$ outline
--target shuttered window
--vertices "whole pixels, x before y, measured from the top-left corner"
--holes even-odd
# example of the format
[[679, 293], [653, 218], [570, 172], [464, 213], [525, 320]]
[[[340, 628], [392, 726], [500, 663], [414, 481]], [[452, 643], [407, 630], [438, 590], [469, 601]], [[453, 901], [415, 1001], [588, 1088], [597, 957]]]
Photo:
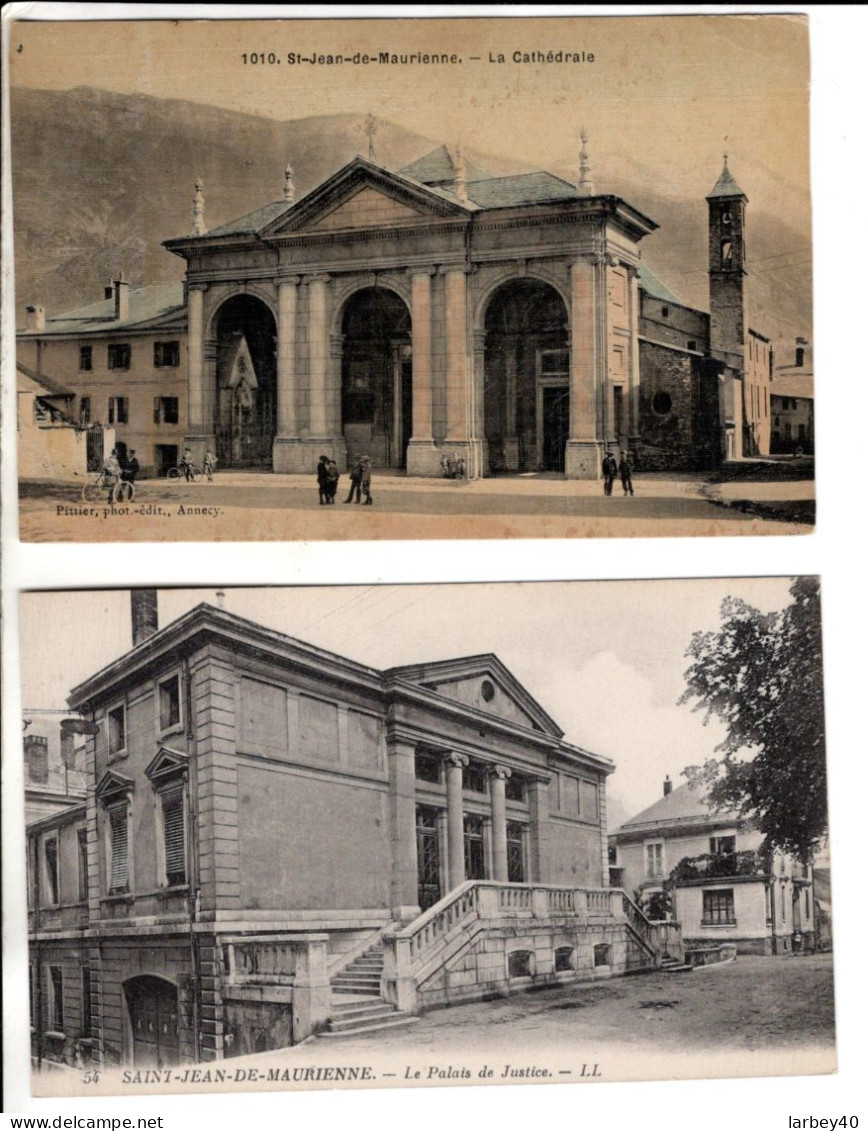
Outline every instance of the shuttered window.
[[44, 842], [45, 869], [47, 886], [47, 896], [49, 904], [59, 904], [59, 879], [58, 848], [57, 839], [53, 838]]
[[178, 787], [161, 794], [166, 882], [169, 886], [186, 883], [183, 787]]
[[109, 886], [109, 894], [128, 891], [129, 885], [128, 834], [128, 821], [126, 805], [111, 810], [109, 816], [110, 821], [111, 855]]
[[54, 1031], [63, 1033], [64, 1023], [63, 994], [63, 972], [60, 966], [49, 966], [51, 1001], [49, 1023]]

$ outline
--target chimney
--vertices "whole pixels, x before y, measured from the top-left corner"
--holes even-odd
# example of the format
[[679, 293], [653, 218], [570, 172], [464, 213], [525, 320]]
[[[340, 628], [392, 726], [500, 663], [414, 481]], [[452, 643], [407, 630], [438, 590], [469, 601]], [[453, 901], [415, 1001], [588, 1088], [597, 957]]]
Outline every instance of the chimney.
[[40, 305], [28, 305], [26, 308], [26, 330], [33, 332], [40, 332], [45, 330], [46, 320], [44, 307]]
[[135, 647], [156, 633], [158, 629], [157, 589], [135, 589], [130, 591], [133, 647]]
[[663, 789], [663, 793], [664, 797], [669, 795], [672, 791], [672, 783], [668, 775], [664, 778]]
[[129, 317], [129, 298], [130, 284], [124, 280], [122, 272], [119, 278], [113, 281], [114, 296], [115, 304], [115, 321], [126, 321]]
[[453, 162], [454, 176], [454, 191], [455, 195], [460, 202], [466, 204], [468, 200], [466, 174], [466, 164], [462, 149], [459, 144], [456, 148]]

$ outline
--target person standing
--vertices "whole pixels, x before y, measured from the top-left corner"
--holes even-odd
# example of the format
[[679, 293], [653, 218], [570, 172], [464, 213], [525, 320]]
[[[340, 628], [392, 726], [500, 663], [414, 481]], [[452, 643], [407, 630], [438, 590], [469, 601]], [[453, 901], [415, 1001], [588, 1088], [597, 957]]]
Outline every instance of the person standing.
[[140, 469], [139, 461], [137, 460], [135, 450], [131, 449], [129, 452], [129, 456], [125, 461], [121, 473], [121, 478], [125, 481], [134, 484]]
[[607, 451], [602, 463], [602, 470], [604, 481], [604, 495], [608, 497], [612, 495], [614, 481], [618, 471], [618, 465], [611, 451]]
[[336, 462], [330, 459], [327, 464], [327, 503], [333, 505], [335, 501], [340, 475]]
[[361, 481], [360, 479], [361, 490], [365, 497], [364, 505], [373, 505], [373, 499], [371, 493], [371, 486], [372, 470], [370, 457], [365, 456], [361, 461]]
[[209, 482], [213, 480], [213, 475], [217, 462], [216, 456], [209, 450], [207, 450], [204, 457], [203, 464], [203, 470]]
[[329, 501], [328, 492], [329, 488], [328, 465], [329, 461], [327, 455], [323, 454], [320, 458], [316, 469], [319, 498], [319, 505], [326, 505]]
[[358, 504], [361, 500], [362, 464], [362, 459], [358, 458], [354, 460], [350, 473], [350, 488], [348, 496], [344, 501], [345, 505], [354, 502]]
[[633, 496], [634, 492], [632, 481], [632, 466], [626, 451], [622, 451], [618, 470], [620, 475], [624, 497], [628, 495]]
[[121, 477], [121, 467], [118, 453], [116, 448], [112, 448], [110, 455], [105, 460], [103, 464], [103, 469], [105, 476], [105, 484], [107, 491], [107, 501], [110, 505], [113, 502], [114, 490]]

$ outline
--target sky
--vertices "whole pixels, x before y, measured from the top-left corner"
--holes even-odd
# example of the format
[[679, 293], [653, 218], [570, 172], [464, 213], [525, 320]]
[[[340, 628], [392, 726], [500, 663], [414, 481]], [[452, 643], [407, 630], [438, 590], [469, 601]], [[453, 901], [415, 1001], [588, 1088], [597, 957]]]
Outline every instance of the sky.
[[[717, 628], [722, 598], [735, 594], [766, 611], [787, 605], [790, 580], [773, 578], [652, 581], [266, 588], [225, 590], [226, 610], [376, 668], [494, 651], [565, 732], [567, 740], [612, 759], [617, 767], [608, 791], [623, 807], [624, 820], [657, 800], [667, 773], [677, 785], [684, 767], [710, 758], [723, 733], [714, 721], [704, 727], [701, 714], [676, 703], [684, 688], [685, 652], [693, 632]], [[68, 690], [131, 648], [129, 592], [104, 590], [23, 594], [21, 598], [22, 702], [25, 711], [63, 708]], [[159, 617], [161, 628], [203, 600], [216, 605], [215, 589], [159, 590]]]
[[[769, 201], [807, 236], [810, 223], [808, 117], [809, 50], [807, 17], [775, 14], [756, 16], [547, 17], [450, 19], [346, 19], [263, 21], [18, 22], [10, 39], [10, 85], [59, 90], [85, 85], [113, 91], [185, 99], [282, 120], [333, 113], [372, 114], [437, 139], [545, 167], [577, 165], [580, 128], [588, 128], [590, 163], [653, 179], [658, 189], [695, 199], [710, 191], [725, 149], [732, 167], [757, 200]], [[382, 51], [458, 53], [461, 66], [330, 66], [288, 63], [288, 56]], [[594, 63], [514, 63], [514, 51], [547, 53], [559, 49], [594, 55]], [[250, 57], [272, 53], [281, 63], [250, 63]]]

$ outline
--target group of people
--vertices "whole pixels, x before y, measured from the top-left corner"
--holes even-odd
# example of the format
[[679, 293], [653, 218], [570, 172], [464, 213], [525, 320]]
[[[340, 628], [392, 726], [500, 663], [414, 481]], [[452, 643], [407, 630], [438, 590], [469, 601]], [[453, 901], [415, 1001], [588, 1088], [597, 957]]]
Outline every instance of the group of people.
[[[350, 488], [349, 495], [343, 502], [360, 504], [364, 495], [364, 505], [373, 505], [373, 498], [371, 492], [371, 459], [365, 456], [355, 459], [350, 470]], [[317, 479], [320, 505], [335, 504], [340, 474], [336, 462], [326, 455], [322, 455], [317, 466]]]
[[620, 452], [620, 463], [611, 451], [607, 451], [602, 463], [602, 470], [604, 482], [604, 495], [611, 496], [613, 492], [613, 487], [616, 477], [620, 476], [624, 496], [634, 496], [634, 491], [632, 481], [632, 466], [627, 451]]
[[[192, 450], [188, 447], [184, 447], [178, 466], [187, 481], [191, 482], [195, 480], [196, 470]], [[203, 472], [208, 481], [213, 481], [213, 474], [217, 464], [217, 457], [208, 449], [205, 453], [203, 461]]]
[[127, 452], [113, 447], [109, 456], [104, 460], [103, 471], [105, 475], [105, 484], [108, 494], [108, 499], [111, 503], [115, 487], [120, 482], [128, 482], [134, 484], [140, 470], [139, 462], [136, 457], [135, 450], [131, 449]]

